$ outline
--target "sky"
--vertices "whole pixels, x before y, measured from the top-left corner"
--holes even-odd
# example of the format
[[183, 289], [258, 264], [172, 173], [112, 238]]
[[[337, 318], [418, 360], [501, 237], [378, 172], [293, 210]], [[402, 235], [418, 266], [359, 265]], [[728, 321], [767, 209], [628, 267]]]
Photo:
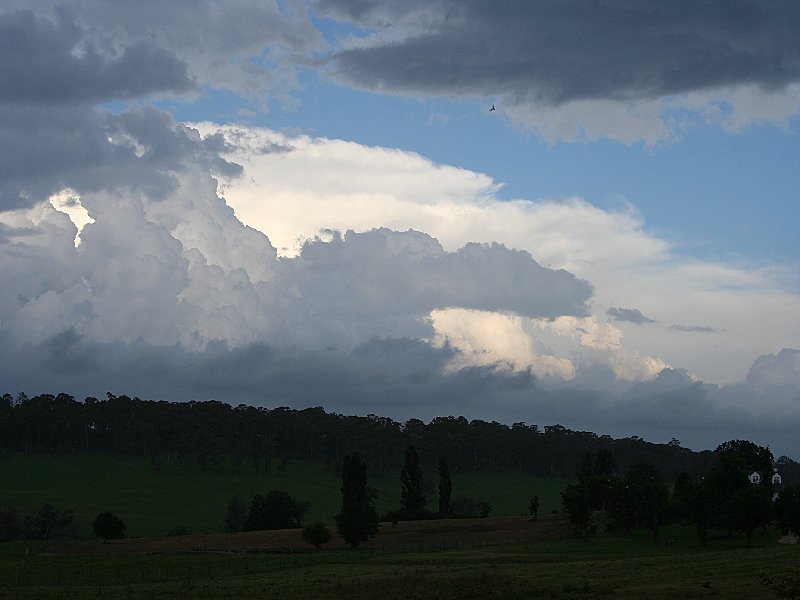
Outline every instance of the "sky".
[[3, 391], [104, 397], [107, 392], [152, 399], [221, 401], [422, 419], [446, 415], [564, 427], [707, 449], [729, 439], [746, 438], [800, 460], [800, 243], [800, 5], [793, 1], [506, 1], [448, 0], [210, 0], [122, 3], [105, 0], [6, 0], [0, 8], [0, 385]]

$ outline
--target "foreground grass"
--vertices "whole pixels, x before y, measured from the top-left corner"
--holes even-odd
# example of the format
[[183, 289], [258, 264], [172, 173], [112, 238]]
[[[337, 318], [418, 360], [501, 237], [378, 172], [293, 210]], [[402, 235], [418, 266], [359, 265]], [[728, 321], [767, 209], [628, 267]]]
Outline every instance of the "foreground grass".
[[[110, 511], [120, 516], [127, 525], [126, 535], [134, 537], [163, 535], [176, 528], [191, 532], [218, 532], [223, 530], [228, 498], [239, 493], [248, 501], [256, 494], [263, 494], [272, 489], [284, 490], [297, 499], [311, 502], [305, 522], [321, 521], [331, 524], [341, 505], [340, 479], [322, 463], [311, 461], [295, 461], [279, 469], [277, 465], [267, 474], [246, 464], [238, 475], [227, 461], [208, 471], [200, 471], [192, 461], [180, 462], [174, 457], [158, 471], [153, 469], [146, 458], [125, 458], [104, 454], [26, 455], [22, 453], [2, 453], [0, 457], [0, 507], [13, 506], [23, 515], [35, 514], [46, 502], [59, 509], [71, 508], [75, 511], [78, 535], [91, 538], [91, 521], [99, 512]], [[567, 483], [562, 479], [550, 479], [510, 472], [482, 472], [478, 473], [453, 473], [453, 497], [462, 496], [488, 501], [493, 507], [492, 515], [518, 515], [527, 513], [529, 495], [538, 494], [541, 502], [540, 513], [545, 514], [560, 507], [560, 492]], [[378, 477], [370, 475], [369, 485], [378, 491], [377, 508], [381, 514], [399, 507], [400, 484], [398, 477]], [[430, 473], [425, 478], [435, 484], [437, 475]], [[435, 491], [428, 504], [436, 509]]]
[[583, 541], [578, 539], [442, 551], [407, 551], [343, 550], [285, 554], [170, 554], [123, 556], [24, 556], [21, 543], [0, 545], [0, 598], [40, 599], [65, 598], [282, 598], [358, 598], [378, 600], [408, 598], [643, 598], [647, 599], [700, 598], [775, 598], [757, 579], [762, 568], [777, 575], [798, 564], [800, 548], [777, 546], [773, 537], [758, 538], [759, 547], [744, 550], [741, 538], [713, 540], [709, 549], [677, 541], [674, 546], [655, 548], [641, 531], [631, 537], [610, 537]]

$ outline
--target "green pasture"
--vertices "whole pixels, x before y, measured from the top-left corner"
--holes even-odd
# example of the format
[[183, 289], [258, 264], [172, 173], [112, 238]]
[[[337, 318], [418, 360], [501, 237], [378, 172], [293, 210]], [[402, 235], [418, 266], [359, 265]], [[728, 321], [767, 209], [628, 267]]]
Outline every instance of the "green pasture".
[[708, 548], [700, 547], [688, 526], [665, 528], [665, 535], [675, 540], [672, 546], [654, 547], [646, 532], [638, 531], [626, 536], [609, 536], [441, 551], [322, 550], [291, 554], [226, 554], [192, 553], [124, 556], [25, 556], [22, 543], [0, 544], [0, 598], [32, 599], [73, 598], [187, 599], [216, 598], [338, 598], [389, 599], [534, 598], [741, 599], [778, 598], [757, 579], [762, 570], [774, 575], [785, 574], [800, 562], [800, 547], [776, 545], [776, 532], [754, 538], [755, 548], [745, 549], [742, 536], [712, 538]]
[[[47, 502], [58, 509], [72, 508], [76, 515], [77, 533], [83, 537], [91, 537], [91, 521], [99, 512], [110, 511], [121, 517], [127, 526], [126, 535], [133, 537], [159, 536], [179, 527], [186, 531], [198, 533], [223, 531], [228, 497], [239, 493], [248, 501], [257, 493], [263, 494], [272, 489], [284, 490], [296, 499], [311, 502], [305, 522], [321, 520], [331, 525], [341, 503], [340, 478], [321, 463], [310, 461], [294, 461], [265, 474], [263, 470], [245, 467], [239, 475], [229, 464], [223, 463], [203, 472], [191, 460], [181, 464], [174, 458], [159, 470], [154, 470], [146, 458], [126, 458], [104, 454], [62, 454], [56, 455], [0, 453], [0, 507], [14, 506], [21, 515], [32, 515]], [[482, 472], [478, 473], [452, 473], [453, 487], [452, 498], [463, 496], [490, 502], [495, 516], [527, 514], [529, 495], [540, 495], [540, 515], [560, 509], [560, 493], [566, 482], [562, 479], [550, 479], [510, 472]], [[369, 477], [368, 484], [378, 491], [377, 508], [381, 514], [399, 507], [401, 485], [398, 477]], [[433, 472], [425, 474], [431, 488], [429, 507], [435, 511], [437, 504], [437, 476]]]

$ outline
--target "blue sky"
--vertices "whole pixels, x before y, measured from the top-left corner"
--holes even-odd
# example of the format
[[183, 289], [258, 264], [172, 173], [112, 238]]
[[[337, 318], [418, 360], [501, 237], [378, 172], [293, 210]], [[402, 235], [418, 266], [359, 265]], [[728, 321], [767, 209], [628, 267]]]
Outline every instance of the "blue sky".
[[106, 391], [174, 400], [207, 399], [427, 418], [443, 414], [549, 424], [664, 440], [677, 436], [696, 448], [747, 436], [800, 456], [796, 433], [800, 418], [800, 252], [796, 232], [800, 217], [800, 60], [796, 41], [800, 12], [796, 2], [681, 3], [572, 0], [555, 2], [452, 0], [298, 0], [281, 2], [200, 0], [192, 5], [150, 2], [146, 8], [103, 0], [9, 0], [0, 10], [0, 148], [0, 275], [7, 284], [0, 292], [0, 380], [9, 390], [103, 396]]
[[[494, 98], [430, 98], [367, 92], [326, 80], [311, 72], [300, 72], [301, 88], [294, 93], [295, 103], [270, 102], [265, 108], [230, 91], [208, 91], [198, 98], [190, 100], [172, 99], [158, 103], [182, 121], [246, 122], [256, 126], [288, 131], [298, 130], [313, 136], [350, 140], [367, 145], [397, 148], [421, 154], [434, 161], [485, 173], [504, 185], [499, 197], [535, 199], [580, 196], [595, 205], [612, 208], [628, 200], [641, 212], [647, 228], [672, 241], [681, 252], [706, 258], [739, 256], [744, 259], [797, 261], [800, 255], [794, 224], [800, 222], [800, 143], [798, 139], [799, 117], [795, 116], [786, 123], [753, 123], [735, 132], [699, 123], [676, 138], [650, 145], [642, 141], [629, 144], [606, 138], [592, 141], [549, 141], [500, 112], [489, 113]], [[242, 115], [241, 108], [256, 113]]]

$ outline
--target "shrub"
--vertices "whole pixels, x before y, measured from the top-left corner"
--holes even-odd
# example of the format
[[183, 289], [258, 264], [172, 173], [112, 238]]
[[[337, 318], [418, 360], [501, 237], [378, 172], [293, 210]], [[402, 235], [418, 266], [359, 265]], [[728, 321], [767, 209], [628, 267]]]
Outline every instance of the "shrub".
[[323, 545], [329, 542], [331, 538], [331, 534], [325, 524], [321, 522], [315, 522], [305, 526], [302, 531], [302, 538], [304, 541], [318, 549]]
[[115, 515], [109, 512], [105, 512], [97, 515], [92, 524], [94, 533], [105, 540], [120, 539], [124, 537], [125, 525], [121, 519]]

